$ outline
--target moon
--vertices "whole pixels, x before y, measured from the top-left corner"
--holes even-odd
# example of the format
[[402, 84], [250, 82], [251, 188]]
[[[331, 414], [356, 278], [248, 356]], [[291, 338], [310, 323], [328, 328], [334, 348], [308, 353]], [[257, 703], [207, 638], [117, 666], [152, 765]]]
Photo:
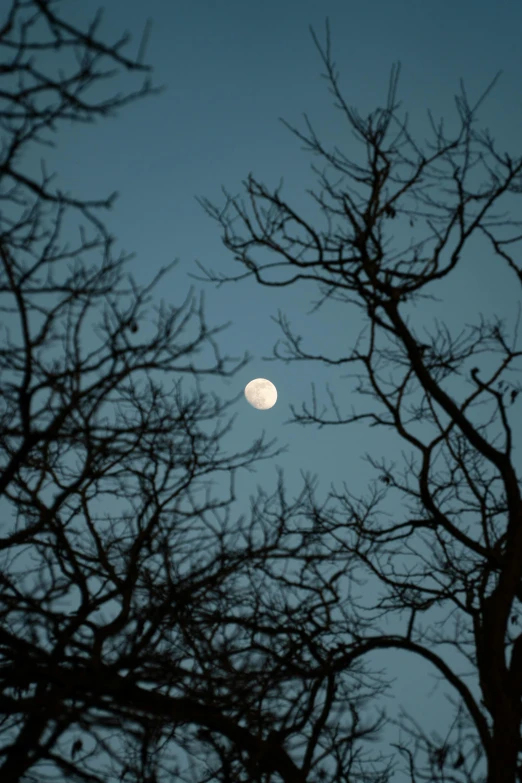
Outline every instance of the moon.
[[272, 408], [275, 404], [277, 400], [277, 391], [275, 385], [268, 380], [263, 378], [258, 378], [249, 382], [246, 386], [244, 392], [247, 401], [255, 408], [259, 410], [266, 410]]

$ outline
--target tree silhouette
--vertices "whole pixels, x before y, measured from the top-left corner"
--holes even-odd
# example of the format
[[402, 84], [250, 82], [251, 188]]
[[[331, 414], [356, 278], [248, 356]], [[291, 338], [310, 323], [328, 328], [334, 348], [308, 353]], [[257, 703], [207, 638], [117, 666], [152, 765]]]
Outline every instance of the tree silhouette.
[[[370, 459], [383, 486], [375, 483], [369, 498], [360, 499], [346, 486], [319, 505], [310, 491], [305, 512], [336, 570], [345, 562], [348, 575], [355, 563], [379, 580], [382, 596], [370, 614], [340, 600], [335, 611], [345, 613], [344, 630], [338, 625], [337, 648], [329, 644], [328, 676], [335, 676], [376, 649], [397, 648], [428, 660], [454, 693], [455, 719], [445, 740], [431, 738], [405, 715], [399, 724], [408, 738], [395, 745], [411, 780], [477, 781], [479, 758], [485, 759], [488, 783], [515, 783], [522, 767], [522, 638], [516, 620], [522, 595], [522, 508], [519, 479], [514, 460], [520, 351], [515, 348], [518, 319], [511, 334], [504, 318], [481, 319], [456, 335], [442, 322], [422, 336], [413, 305], [429, 297], [440, 281], [449, 281], [474, 241], [488, 247], [499, 274], [510, 275], [513, 287], [522, 282], [520, 221], [514, 218], [522, 188], [522, 159], [500, 152], [489, 132], [477, 128], [478, 110], [496, 80], [473, 105], [462, 86], [456, 101], [459, 128], [453, 136], [429, 113], [433, 138], [422, 145], [415, 140], [399, 111], [397, 96], [399, 67], [392, 69], [386, 106], [364, 117], [348, 105], [340, 89], [327, 29], [324, 47], [312, 31], [336, 105], [360, 147], [352, 156], [323, 145], [305, 114], [306, 131], [285, 124], [325, 166], [313, 166], [321, 188], [311, 193], [326, 222], [322, 229], [306, 220], [281, 196], [281, 187], [271, 190], [251, 174], [245, 182], [246, 199], [229, 195], [221, 208], [202, 198], [201, 205], [221, 226], [224, 244], [242, 266], [235, 276], [202, 267], [203, 278], [219, 284], [253, 277], [260, 285], [281, 287], [309, 281], [318, 293], [315, 311], [334, 301], [359, 310], [366, 328], [342, 356], [309, 352], [283, 312], [277, 316], [284, 338], [274, 349], [275, 357], [288, 361], [318, 362], [347, 371], [353, 366], [353, 392], [373, 401], [371, 409], [344, 411], [330, 390], [330, 405], [320, 407], [316, 394], [299, 409], [292, 408], [293, 421], [303, 425], [340, 426], [366, 420], [369, 425], [393, 430], [408, 448], [404, 468]], [[404, 500], [403, 516], [389, 522], [379, 510], [394, 494]], [[466, 658], [470, 670], [461, 675], [445, 661], [445, 652], [451, 647]], [[381, 621], [384, 614], [402, 623], [403, 632], [390, 635]], [[415, 229], [423, 234], [398, 248], [399, 229]], [[469, 685], [468, 675], [473, 674], [481, 700]], [[349, 780], [337, 771], [328, 780]], [[445, 620], [434, 623], [432, 609]]]
[[359, 712], [384, 686], [358, 661], [340, 666], [335, 629], [345, 626], [340, 581], [348, 569], [346, 556], [337, 570], [306, 515], [312, 481], [294, 501], [286, 497], [282, 475], [273, 495], [261, 490], [241, 516], [234, 511], [236, 473], [279, 452], [262, 438], [240, 453], [228, 454], [222, 442], [232, 424], [230, 404], [203, 390], [205, 375], [233, 375], [245, 362], [223, 358], [217, 343], [217, 330], [206, 325], [202, 302], [193, 292], [174, 305], [153, 305], [153, 287], [168, 269], [143, 288], [126, 274], [126, 256], [115, 254], [114, 242], [101, 217], [114, 200], [84, 201], [56, 187], [44, 166], [39, 176], [23, 162], [30, 151], [51, 144], [63, 124], [91, 122], [155, 91], [147, 81], [134, 92], [107, 94], [109, 80], [120, 72], [139, 77], [149, 70], [142, 62], [147, 30], [135, 58], [128, 55], [128, 36], [112, 44], [103, 43], [98, 15], [85, 31], [66, 20], [66, 6], [50, 0], [13, 0], [0, 29], [1, 68], [0, 261], [0, 478], [2, 517], [0, 544], [0, 775], [2, 781], [76, 780], [81, 781], [309, 781], [331, 775], [332, 763], [339, 781], [356, 772], [361, 780], [386, 780], [386, 763], [374, 773], [375, 756], [363, 751], [382, 723], [381, 716], [363, 721]]

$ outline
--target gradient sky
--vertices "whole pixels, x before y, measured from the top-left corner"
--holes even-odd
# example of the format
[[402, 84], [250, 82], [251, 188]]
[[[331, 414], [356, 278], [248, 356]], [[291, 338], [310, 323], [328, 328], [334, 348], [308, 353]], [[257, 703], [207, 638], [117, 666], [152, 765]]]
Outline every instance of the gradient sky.
[[[106, 222], [122, 248], [136, 253], [129, 267], [138, 282], [146, 283], [158, 268], [179, 257], [179, 264], [157, 292], [168, 302], [178, 303], [188, 291], [196, 260], [223, 272], [234, 272], [234, 261], [221, 244], [219, 227], [206, 215], [194, 197], [202, 196], [222, 205], [221, 185], [236, 195], [249, 172], [273, 188], [284, 178], [283, 196], [313, 219], [317, 211], [305, 190], [315, 186], [311, 157], [277, 118], [281, 117], [303, 129], [302, 114], [306, 111], [320, 138], [330, 146], [338, 144], [348, 155], [354, 143], [321, 78], [322, 66], [308, 29], [311, 24], [323, 42], [325, 16], [330, 18], [333, 51], [346, 101], [364, 114], [384, 104], [391, 64], [402, 62], [399, 96], [421, 138], [428, 136], [426, 110], [447, 118], [448, 130], [455, 126], [454, 96], [462, 79], [473, 102], [501, 69], [504, 73], [480, 115], [503, 149], [516, 154], [521, 135], [522, 97], [520, 93], [522, 5], [518, 0], [441, 0], [429, 3], [416, 0], [367, 0], [357, 3], [338, 0], [175, 0], [108, 0], [102, 28], [106, 41], [129, 29], [137, 46], [147, 17], [153, 22], [145, 59], [154, 66], [154, 82], [166, 88], [161, 95], [136, 103], [102, 124], [62, 130], [56, 150], [46, 157], [58, 174], [57, 184], [84, 198], [100, 197], [118, 189], [120, 197]], [[253, 361], [232, 383], [210, 382], [208, 386], [232, 397], [253, 377], [267, 377], [277, 385], [280, 400], [272, 411], [257, 412], [241, 399], [237, 404], [237, 422], [229, 447], [244, 447], [263, 430], [289, 449], [275, 463], [263, 463], [254, 476], [245, 478], [245, 493], [259, 484], [268, 490], [275, 485], [276, 465], [283, 466], [291, 489], [298, 490], [300, 470], [319, 474], [321, 492], [344, 480], [359, 494], [373, 474], [363, 455], [396, 457], [401, 467], [401, 444], [392, 435], [366, 425], [320, 430], [288, 425], [289, 407], [310, 398], [310, 385], [313, 381], [322, 400], [325, 382], [331, 382], [345, 411], [351, 408], [350, 382], [318, 366], [265, 361], [280, 333], [271, 318], [281, 308], [312, 349], [346, 353], [358, 333], [358, 318], [346, 308], [323, 309], [315, 316], [307, 315], [315, 293], [312, 288], [268, 289], [249, 281], [218, 288], [204, 285], [209, 323], [232, 322], [219, 341], [224, 353], [238, 357], [248, 350]], [[495, 312], [513, 314], [517, 303], [507, 274], [478, 248], [440, 294], [445, 299], [422, 312], [428, 328], [434, 315], [455, 327]], [[442, 688], [432, 693], [436, 680], [432, 670], [405, 653], [374, 655], [375, 665], [397, 678], [393, 692], [400, 700], [385, 704], [392, 715], [401, 703], [427, 728], [434, 728], [444, 738], [448, 713]], [[83, 21], [98, 6], [78, 1], [70, 4], [71, 20]], [[397, 736], [392, 729], [383, 741], [383, 752]]]

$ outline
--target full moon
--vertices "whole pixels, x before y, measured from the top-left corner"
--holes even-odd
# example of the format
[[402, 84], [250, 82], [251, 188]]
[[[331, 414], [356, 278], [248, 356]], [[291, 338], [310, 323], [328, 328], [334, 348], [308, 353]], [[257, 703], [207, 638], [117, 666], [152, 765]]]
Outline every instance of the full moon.
[[266, 410], [272, 408], [275, 404], [277, 400], [277, 391], [275, 385], [268, 380], [263, 378], [258, 378], [249, 382], [246, 386], [244, 392], [247, 401], [255, 408], [261, 410]]

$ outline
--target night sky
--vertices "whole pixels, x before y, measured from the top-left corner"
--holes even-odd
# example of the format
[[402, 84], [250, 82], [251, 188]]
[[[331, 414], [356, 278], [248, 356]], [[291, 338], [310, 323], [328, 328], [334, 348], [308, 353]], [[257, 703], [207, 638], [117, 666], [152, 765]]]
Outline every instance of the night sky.
[[[338, 304], [309, 315], [316, 292], [311, 285], [277, 290], [259, 287], [253, 280], [217, 287], [190, 279], [197, 271], [196, 260], [223, 273], [239, 272], [238, 264], [222, 245], [220, 227], [207, 216], [195, 197], [205, 197], [223, 206], [222, 186], [238, 195], [249, 172], [273, 189], [283, 180], [282, 197], [321, 227], [323, 220], [307, 191], [317, 184], [310, 164], [320, 162], [302, 149], [301, 143], [279, 121], [280, 116], [304, 131], [303, 113], [307, 114], [321, 140], [328, 146], [338, 145], [346, 154], [358, 154], [353, 137], [333, 103], [309, 29], [310, 24], [324, 43], [325, 17], [330, 19], [333, 52], [346, 101], [365, 115], [385, 103], [391, 65], [401, 61], [399, 97], [419, 142], [430, 135], [426, 110], [446, 119], [448, 133], [457, 126], [454, 99], [461, 77], [473, 103], [500, 70], [503, 74], [479, 115], [504, 151], [520, 152], [522, 97], [520, 90], [522, 5], [518, 0], [440, 0], [436, 2], [372, 0], [357, 3], [326, 0], [175, 0], [108, 0], [101, 33], [107, 42], [129, 29], [136, 53], [142, 29], [150, 16], [152, 24], [145, 60], [154, 67], [153, 83], [166, 86], [161, 94], [133, 104], [102, 124], [62, 128], [55, 151], [36, 150], [31, 165], [43, 154], [58, 174], [55, 184], [85, 198], [103, 197], [116, 189], [121, 195], [105, 221], [122, 249], [136, 253], [128, 268], [139, 283], [147, 283], [158, 269], [177, 257], [178, 265], [156, 293], [168, 303], [180, 303], [191, 284], [205, 293], [209, 324], [231, 323], [218, 339], [223, 353], [232, 356], [252, 355], [251, 363], [232, 381], [206, 379], [203, 387], [232, 398], [254, 377], [267, 377], [277, 386], [279, 398], [275, 408], [259, 413], [240, 398], [236, 405], [236, 425], [226, 444], [232, 449], [244, 448], [263, 430], [289, 448], [275, 461], [261, 463], [256, 473], [242, 478], [238, 515], [257, 484], [269, 491], [275, 487], [277, 465], [284, 469], [290, 491], [299, 490], [301, 471], [319, 474], [319, 496], [343, 481], [361, 497], [375, 474], [363, 456], [394, 458], [402, 468], [401, 443], [392, 433], [362, 423], [343, 428], [312, 428], [288, 424], [289, 407], [310, 399], [312, 382], [320, 402], [328, 403], [324, 385], [330, 384], [343, 411], [361, 404], [352, 391], [354, 383], [335, 368], [268, 360], [280, 333], [272, 318], [281, 309], [309, 349], [334, 356], [348, 353], [360, 330], [360, 314]], [[424, 304], [413, 313], [419, 327], [433, 330], [435, 317], [457, 330], [492, 313], [504, 314], [513, 325], [517, 302], [507, 271], [476, 242], [448, 284], [431, 290], [441, 301]], [[433, 670], [407, 653], [376, 654], [371, 661], [396, 679], [392, 692], [399, 700], [385, 699], [388, 712], [395, 716], [401, 703], [427, 730], [432, 728], [445, 738], [449, 707]], [[70, 2], [71, 21], [85, 21], [97, 7], [96, 3]], [[406, 247], [410, 238], [398, 227], [395, 245]], [[388, 514], [400, 514], [400, 498], [390, 498]], [[453, 655], [446, 658], [460, 673], [467, 667]], [[390, 752], [386, 742], [397, 740], [396, 730], [383, 737], [383, 752]]]

